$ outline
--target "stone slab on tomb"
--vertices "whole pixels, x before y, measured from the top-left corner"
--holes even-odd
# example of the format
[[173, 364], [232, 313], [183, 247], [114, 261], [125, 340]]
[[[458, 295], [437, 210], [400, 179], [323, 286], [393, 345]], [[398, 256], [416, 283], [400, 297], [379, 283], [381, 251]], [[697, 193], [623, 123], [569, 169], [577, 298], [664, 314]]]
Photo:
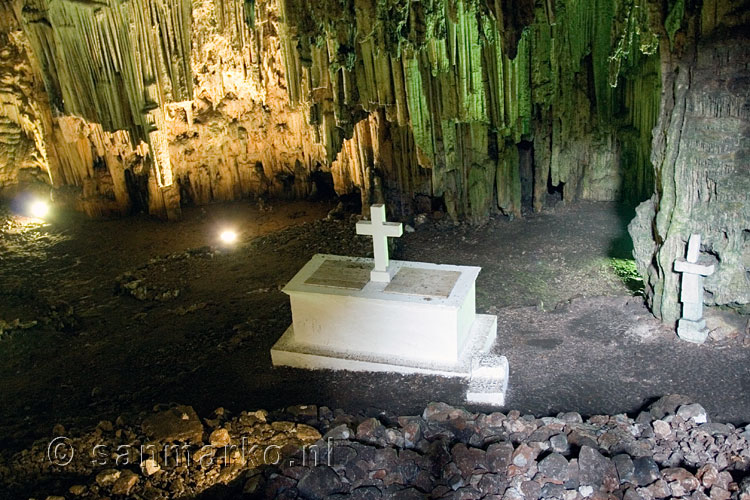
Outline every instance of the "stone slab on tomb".
[[305, 284], [348, 289], [361, 290], [367, 283], [370, 279], [371, 264], [357, 261], [336, 259], [325, 259], [314, 273], [305, 280]]
[[474, 290], [474, 283], [482, 268], [473, 266], [459, 266], [406, 261], [391, 260], [390, 265], [395, 277], [404, 267], [418, 272], [431, 271], [437, 271], [439, 276], [444, 272], [455, 272], [460, 274], [453, 285], [450, 295], [446, 297], [437, 297], [438, 292], [437, 288], [432, 291], [436, 298], [422, 294], [394, 293], [385, 290], [391, 282], [368, 281], [362, 288], [356, 290], [351, 287], [323, 285], [311, 282], [307, 282], [312, 276], [316, 276], [322, 280], [331, 280], [323, 275], [324, 270], [344, 266], [350, 269], [354, 268], [373, 269], [373, 259], [325, 254], [316, 254], [287, 284], [282, 291], [287, 294], [299, 292], [308, 293], [343, 295], [358, 297], [375, 298], [388, 301], [449, 306], [459, 305], [468, 292]]
[[[395, 278], [390, 282], [368, 281], [358, 289], [361, 280], [350, 278], [357, 273], [367, 273], [374, 267], [371, 259], [320, 254], [313, 257], [282, 290], [290, 296], [293, 323], [271, 350], [273, 365], [310, 369], [323, 369], [424, 374], [470, 378], [477, 367], [474, 361], [478, 356], [495, 359], [492, 372], [483, 366], [472, 387], [470, 402], [502, 405], [508, 378], [508, 365], [505, 357], [489, 355], [497, 334], [497, 318], [492, 315], [477, 315], [475, 311], [475, 281], [480, 271], [478, 267], [442, 265], [416, 262], [390, 261], [389, 267]], [[344, 281], [326, 274], [331, 273], [340, 278], [342, 268], [347, 277]], [[408, 283], [410, 277], [420, 278], [416, 282]], [[436, 278], [434, 282], [423, 281], [431, 277]], [[389, 291], [389, 287], [396, 287], [397, 293]], [[343, 286], [331, 286], [337, 282], [343, 282]]]
[[449, 297], [454, 287], [461, 275], [461, 272], [457, 271], [433, 269], [425, 269], [405, 266], [400, 269], [389, 284], [385, 287], [385, 293], [394, 293], [412, 295], [419, 295], [423, 296], [445, 298]]

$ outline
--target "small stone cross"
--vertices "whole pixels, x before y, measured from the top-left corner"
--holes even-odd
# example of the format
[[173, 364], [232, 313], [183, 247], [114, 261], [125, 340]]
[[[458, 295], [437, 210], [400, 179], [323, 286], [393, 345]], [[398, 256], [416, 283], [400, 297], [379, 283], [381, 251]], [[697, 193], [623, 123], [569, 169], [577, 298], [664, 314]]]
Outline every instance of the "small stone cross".
[[384, 282], [390, 282], [391, 276], [388, 269], [389, 263], [387, 237], [400, 237], [403, 233], [403, 227], [401, 223], [386, 222], [385, 209], [385, 204], [376, 204], [371, 206], [371, 221], [359, 221], [356, 225], [356, 233], [362, 235], [368, 235], [373, 237], [374, 260], [375, 264], [374, 268], [371, 272], [371, 281]]
[[707, 336], [703, 314], [703, 278], [714, 273], [714, 265], [709, 265], [698, 263], [701, 239], [700, 234], [692, 234], [689, 239], [686, 259], [678, 258], [674, 264], [674, 270], [682, 275], [682, 285], [680, 299], [683, 305], [683, 317], [679, 320], [677, 332], [679, 337], [685, 340], [698, 343], [703, 343]]

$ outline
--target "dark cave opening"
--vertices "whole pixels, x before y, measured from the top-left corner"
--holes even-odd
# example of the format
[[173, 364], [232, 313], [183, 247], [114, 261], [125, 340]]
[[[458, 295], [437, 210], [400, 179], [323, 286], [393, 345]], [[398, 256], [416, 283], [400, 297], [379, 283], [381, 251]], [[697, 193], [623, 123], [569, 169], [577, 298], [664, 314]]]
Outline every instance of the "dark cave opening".
[[534, 157], [533, 142], [525, 140], [523, 140], [517, 144], [519, 155], [519, 172], [521, 184], [521, 197], [522, 209], [527, 212], [531, 212], [533, 208], [534, 170]]
[[559, 203], [564, 200], [564, 191], [565, 183], [561, 181], [558, 185], [553, 185], [551, 178], [552, 177], [548, 177], [547, 184], [547, 189], [545, 203], [546, 207], [554, 207]]
[[143, 193], [147, 193], [147, 181], [134, 173], [132, 169], [125, 169], [124, 172], [126, 187], [131, 199], [131, 214], [137, 214], [147, 212], [148, 208], [148, 202]]
[[310, 175], [310, 179], [312, 183], [312, 189], [310, 199], [316, 201], [320, 200], [321, 201], [332, 200], [337, 197], [334, 186], [334, 180], [331, 172], [323, 170], [321, 165], [318, 163]]

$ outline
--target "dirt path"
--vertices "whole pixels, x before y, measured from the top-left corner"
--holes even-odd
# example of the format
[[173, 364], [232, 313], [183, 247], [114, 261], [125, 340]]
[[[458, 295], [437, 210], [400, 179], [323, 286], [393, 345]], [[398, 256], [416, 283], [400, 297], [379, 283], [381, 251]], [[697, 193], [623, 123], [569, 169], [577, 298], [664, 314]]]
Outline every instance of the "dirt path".
[[[378, 406], [402, 414], [419, 412], [432, 399], [461, 405], [462, 383], [433, 377], [317, 372], [271, 368], [269, 348], [292, 321], [287, 297], [279, 290], [314, 253], [368, 255], [369, 240], [354, 235], [353, 219], [322, 221], [330, 206], [300, 203], [275, 205], [269, 213], [241, 203], [187, 210], [185, 221], [173, 225], [140, 217], [106, 222], [63, 217], [45, 227], [23, 226], [6, 213], [0, 224], [0, 321], [38, 324], [0, 336], [0, 448], [15, 449], [40, 435], [47, 435], [54, 424], [77, 427], [149, 410], [157, 403], [182, 402], [206, 415], [220, 405], [234, 410], [281, 407], [310, 402], [355, 412]], [[651, 398], [670, 392], [688, 393], [725, 421], [750, 421], [750, 349], [735, 345], [694, 348], [678, 341], [652, 319], [614, 271], [612, 259], [628, 256], [628, 239], [624, 230], [629, 213], [612, 204], [584, 204], [511, 222], [499, 218], [480, 228], [427, 221], [399, 241], [394, 258], [483, 266], [478, 283], [478, 310], [500, 315], [498, 351], [508, 356], [512, 367], [509, 406], [536, 413], [573, 409], [585, 414], [635, 410]], [[217, 231], [225, 226], [241, 228], [241, 244], [232, 250], [216, 248]]]

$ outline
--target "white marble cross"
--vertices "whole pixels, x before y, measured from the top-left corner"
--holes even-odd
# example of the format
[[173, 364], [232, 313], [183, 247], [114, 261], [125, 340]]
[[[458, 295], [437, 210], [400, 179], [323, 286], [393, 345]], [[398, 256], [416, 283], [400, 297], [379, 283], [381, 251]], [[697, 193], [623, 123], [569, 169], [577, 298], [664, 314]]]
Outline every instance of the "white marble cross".
[[698, 263], [701, 239], [700, 234], [692, 234], [689, 239], [686, 259], [677, 259], [674, 264], [674, 270], [682, 275], [682, 285], [680, 299], [683, 305], [682, 317], [678, 323], [678, 336], [689, 341], [700, 343], [705, 341], [707, 334], [703, 317], [703, 278], [714, 273], [714, 265], [707, 265]]
[[374, 268], [371, 272], [371, 281], [384, 282], [390, 282], [391, 277], [388, 269], [389, 261], [387, 239], [389, 237], [400, 237], [403, 233], [403, 227], [401, 223], [386, 222], [385, 209], [385, 204], [377, 204], [371, 206], [371, 221], [359, 221], [356, 225], [356, 233], [362, 235], [368, 235], [373, 237], [374, 260], [375, 264]]

